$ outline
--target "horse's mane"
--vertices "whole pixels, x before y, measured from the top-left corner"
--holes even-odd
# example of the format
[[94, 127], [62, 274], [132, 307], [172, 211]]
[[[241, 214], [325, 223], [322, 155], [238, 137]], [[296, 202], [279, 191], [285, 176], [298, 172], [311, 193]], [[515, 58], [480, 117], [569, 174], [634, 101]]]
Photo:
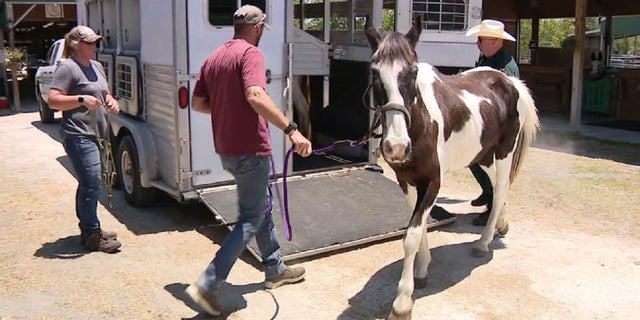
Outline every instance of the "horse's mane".
[[380, 62], [391, 62], [395, 60], [400, 59], [407, 61], [409, 63], [417, 63], [417, 56], [415, 51], [405, 36], [397, 32], [391, 32], [384, 37], [380, 43], [374, 58]]

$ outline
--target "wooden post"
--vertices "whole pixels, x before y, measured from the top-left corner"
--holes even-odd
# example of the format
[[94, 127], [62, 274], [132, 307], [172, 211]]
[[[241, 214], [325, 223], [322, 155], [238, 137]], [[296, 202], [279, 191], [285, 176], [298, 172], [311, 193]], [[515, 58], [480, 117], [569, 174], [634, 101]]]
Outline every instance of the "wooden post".
[[0, 77], [2, 77], [2, 83], [4, 87], [4, 96], [7, 97], [9, 96], [8, 91], [9, 90], [8, 85], [5, 60], [6, 55], [6, 51], [4, 45], [4, 26], [0, 25], [0, 42], [1, 50], [5, 53], [1, 55], [0, 54], [2, 60], [0, 62]]
[[[21, 107], [19, 91], [19, 84], [17, 78], [17, 71], [16, 64], [10, 61], [7, 65], [11, 71], [12, 83], [13, 94], [12, 95], [13, 108], [15, 112], [22, 112]], [[10, 14], [9, 21], [9, 49], [12, 50], [15, 48], [15, 26], [13, 20], [13, 12], [11, 4], [7, 4], [8, 9]]]
[[613, 16], [607, 13], [605, 23], [604, 34], [603, 38], [604, 42], [603, 55], [604, 55], [603, 60], [606, 66], [609, 66], [609, 60], [611, 56], [612, 52], [612, 22]]
[[538, 50], [540, 42], [539, 41], [539, 19], [540, 18], [536, 17], [532, 19], [532, 29], [531, 40], [535, 43], [536, 47], [534, 50], [530, 50], [531, 55], [530, 57], [530, 61], [531, 65], [538, 65]]
[[571, 94], [570, 121], [570, 128], [574, 131], [579, 131], [581, 119], [582, 99], [583, 68], [586, 24], [586, 0], [575, 0], [576, 9], [575, 16], [575, 38], [576, 40], [573, 57], [572, 88]]
[[21, 107], [20, 95], [19, 88], [18, 78], [17, 75], [19, 67], [19, 63], [13, 62], [9, 62], [8, 64], [9, 68], [11, 71], [12, 85], [13, 93], [13, 103], [14, 111], [18, 113], [22, 112]]

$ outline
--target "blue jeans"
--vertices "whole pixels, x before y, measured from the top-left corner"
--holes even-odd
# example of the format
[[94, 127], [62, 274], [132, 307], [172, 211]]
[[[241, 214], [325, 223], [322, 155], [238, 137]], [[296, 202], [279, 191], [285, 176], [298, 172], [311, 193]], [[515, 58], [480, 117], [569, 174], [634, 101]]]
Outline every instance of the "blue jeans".
[[71, 162], [78, 181], [78, 187], [76, 191], [76, 215], [79, 220], [79, 225], [83, 239], [100, 229], [100, 223], [97, 216], [97, 206], [101, 182], [101, 160], [98, 146], [96, 141], [82, 136], [68, 137], [63, 139], [63, 145], [68, 156]]
[[197, 286], [209, 292], [216, 292], [220, 284], [225, 281], [234, 263], [246, 247], [254, 235], [261, 255], [264, 271], [267, 278], [274, 277], [282, 273], [286, 268], [281, 256], [281, 251], [272, 217], [271, 210], [264, 212], [270, 203], [268, 188], [270, 165], [269, 156], [247, 156], [233, 157], [221, 156], [221, 161], [223, 168], [234, 176], [237, 187], [239, 214], [239, 218], [232, 231], [228, 235], [212, 261], [196, 282]]

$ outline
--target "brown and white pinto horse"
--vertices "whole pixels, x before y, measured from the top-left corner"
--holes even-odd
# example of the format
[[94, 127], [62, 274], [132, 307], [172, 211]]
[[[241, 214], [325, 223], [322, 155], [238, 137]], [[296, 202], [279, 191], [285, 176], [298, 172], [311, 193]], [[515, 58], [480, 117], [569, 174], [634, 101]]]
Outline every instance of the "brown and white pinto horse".
[[410, 319], [413, 305], [412, 294], [415, 287], [425, 287], [431, 258], [427, 240], [426, 219], [436, 199], [446, 171], [465, 168], [477, 162], [487, 172], [494, 188], [492, 212], [480, 239], [473, 244], [473, 252], [478, 255], [486, 255], [496, 229], [501, 234], [508, 232], [508, 220], [503, 210], [508, 190], [519, 169], [526, 151], [538, 132], [539, 124], [536, 107], [527, 87], [519, 80], [489, 68], [477, 68], [452, 76], [445, 76], [427, 63], [418, 63], [415, 47], [422, 29], [421, 18], [416, 18], [415, 24], [406, 35], [394, 32], [381, 36], [367, 18], [365, 31], [373, 53], [370, 67], [372, 82], [372, 99], [382, 126], [381, 150], [384, 159], [395, 172], [399, 184], [413, 210], [403, 241], [404, 255], [403, 269], [390, 319]]

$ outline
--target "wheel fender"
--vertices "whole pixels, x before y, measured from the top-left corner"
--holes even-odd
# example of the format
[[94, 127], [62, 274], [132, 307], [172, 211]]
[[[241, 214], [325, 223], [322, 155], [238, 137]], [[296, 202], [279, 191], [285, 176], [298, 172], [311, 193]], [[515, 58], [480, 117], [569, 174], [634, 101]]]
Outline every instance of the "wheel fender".
[[144, 122], [132, 119], [126, 115], [118, 114], [116, 115], [110, 114], [109, 117], [114, 136], [119, 137], [126, 131], [131, 135], [136, 145], [140, 169], [140, 182], [143, 187], [148, 188], [153, 186], [151, 182], [159, 176], [157, 157], [157, 151], [150, 126]]

